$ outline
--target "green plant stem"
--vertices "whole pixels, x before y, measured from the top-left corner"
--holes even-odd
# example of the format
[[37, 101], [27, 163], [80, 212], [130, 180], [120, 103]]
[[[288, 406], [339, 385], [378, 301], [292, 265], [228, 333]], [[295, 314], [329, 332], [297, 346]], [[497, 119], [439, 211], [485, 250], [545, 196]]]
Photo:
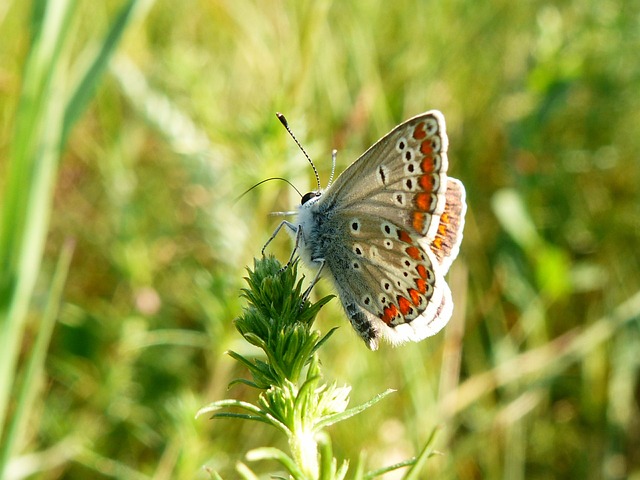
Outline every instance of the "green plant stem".
[[34, 7], [32, 25], [36, 28], [30, 53], [25, 68], [23, 89], [17, 115], [0, 226], [0, 439], [2, 435], [8, 402], [29, 302], [39, 270], [48, 224], [51, 201], [60, 150], [60, 137], [64, 107], [62, 89], [64, 82], [64, 67], [60, 57], [66, 40], [70, 19], [75, 7], [75, 1], [62, 0], [54, 3], [38, 2]]
[[293, 457], [296, 463], [308, 478], [318, 478], [319, 469], [318, 454], [318, 445], [315, 439], [315, 431], [305, 428], [297, 422], [296, 428], [289, 437], [289, 446]]
[[25, 426], [29, 419], [37, 393], [41, 388], [46, 354], [57, 316], [74, 248], [73, 240], [67, 240], [63, 247], [58, 263], [46, 307], [32, 352], [25, 369], [20, 391], [16, 403], [16, 408], [11, 417], [5, 441], [0, 444], [0, 472], [9, 460], [22, 440], [21, 436], [25, 430]]

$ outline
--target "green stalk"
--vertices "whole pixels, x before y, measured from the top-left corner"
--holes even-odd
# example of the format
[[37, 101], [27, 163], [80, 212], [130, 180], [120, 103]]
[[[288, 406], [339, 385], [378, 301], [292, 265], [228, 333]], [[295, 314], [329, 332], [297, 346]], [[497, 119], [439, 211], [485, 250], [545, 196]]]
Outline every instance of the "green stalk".
[[61, 59], [69, 29], [69, 25], [76, 3], [72, 0], [62, 0], [50, 3], [39, 1], [34, 4], [32, 43], [23, 76], [23, 88], [15, 120], [15, 129], [10, 154], [6, 187], [0, 215], [0, 439], [3, 432], [8, 403], [29, 303], [38, 274], [45, 241], [57, 165], [60, 153], [60, 136], [64, 109], [63, 98], [64, 72]]
[[73, 30], [71, 26], [78, 0], [36, 0], [33, 5], [31, 43], [23, 75], [23, 85], [15, 120], [15, 128], [10, 152], [6, 186], [0, 212], [0, 440], [3, 435], [27, 313], [29, 304], [40, 268], [50, 215], [58, 165], [70, 131], [89, 103], [125, 31], [137, 14], [143, 15], [154, 0], [126, 0], [89, 65], [70, 92], [66, 78], [71, 50], [68, 45]]
[[36, 339], [27, 363], [16, 403], [16, 408], [10, 419], [5, 441], [0, 446], [0, 471], [6, 465], [20, 443], [26, 427], [33, 404], [41, 388], [46, 355], [57, 317], [74, 249], [74, 242], [68, 239], [62, 250], [54, 275], [47, 303]]
[[316, 432], [312, 429], [304, 429], [300, 422], [296, 422], [297, 426], [289, 437], [289, 445], [293, 459], [304, 474], [306, 478], [318, 478], [319, 469], [318, 452], [318, 445], [315, 439]]

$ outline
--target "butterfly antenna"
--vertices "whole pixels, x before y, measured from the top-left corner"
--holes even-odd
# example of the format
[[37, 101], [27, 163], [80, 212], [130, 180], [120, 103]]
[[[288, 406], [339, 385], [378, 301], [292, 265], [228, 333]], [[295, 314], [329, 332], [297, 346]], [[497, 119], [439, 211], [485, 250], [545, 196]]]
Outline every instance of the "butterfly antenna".
[[293, 133], [289, 127], [288, 122], [283, 114], [277, 112], [276, 115], [279, 120], [293, 139], [297, 145], [309, 162], [313, 169], [316, 179], [318, 191], [321, 189], [319, 174], [313, 162]]
[[331, 185], [334, 177], [336, 163], [337, 155], [337, 150], [333, 148], [332, 153], [332, 168], [330, 178], [328, 183], [327, 188]]
[[251, 191], [262, 184], [274, 180], [280, 180], [285, 182], [291, 186], [298, 194], [302, 198], [302, 193], [288, 180], [284, 178], [278, 177], [272, 177], [261, 181], [251, 187], [244, 192], [234, 200], [234, 203], [238, 202], [239, 200]]

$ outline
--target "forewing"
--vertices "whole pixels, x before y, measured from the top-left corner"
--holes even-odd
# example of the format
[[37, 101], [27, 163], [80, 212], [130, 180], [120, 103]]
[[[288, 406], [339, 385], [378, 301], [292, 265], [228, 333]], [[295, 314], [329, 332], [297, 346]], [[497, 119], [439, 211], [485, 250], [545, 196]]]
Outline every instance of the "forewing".
[[447, 152], [448, 142], [444, 118], [439, 111], [429, 111], [408, 120], [395, 128], [376, 143], [345, 171], [325, 193], [324, 201], [333, 202], [342, 211], [360, 212], [364, 211], [373, 216], [390, 221], [412, 234], [431, 241], [435, 236], [440, 216], [445, 209], [448, 165]]

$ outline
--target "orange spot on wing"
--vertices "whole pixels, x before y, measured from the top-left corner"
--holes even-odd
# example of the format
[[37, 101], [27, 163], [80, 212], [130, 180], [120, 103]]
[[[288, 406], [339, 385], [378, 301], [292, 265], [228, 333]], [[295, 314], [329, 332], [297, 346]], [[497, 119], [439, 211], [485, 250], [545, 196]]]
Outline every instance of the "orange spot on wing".
[[414, 289], [408, 289], [408, 292], [411, 298], [412, 302], [415, 306], [419, 306], [420, 302], [420, 296], [418, 291]]
[[400, 311], [404, 317], [405, 316], [409, 313], [412, 308], [412, 306], [408, 299], [404, 297], [398, 295], [397, 299], [400, 310]]
[[416, 269], [420, 277], [425, 280], [427, 279], [427, 272], [425, 267], [423, 267], [425, 266], [420, 264], [416, 266]]
[[427, 173], [431, 173], [435, 171], [435, 165], [434, 160], [432, 156], [426, 156], [422, 161], [420, 165], [423, 172]]
[[402, 230], [398, 230], [398, 237], [400, 241], [407, 243], [411, 243], [412, 241], [411, 237], [410, 236], [407, 231]]
[[[420, 260], [421, 254], [419, 248], [418, 248], [414, 246], [410, 246], [405, 250], [408, 255], [412, 258], [418, 260]], [[418, 265], [417, 269], [419, 267], [422, 265]]]
[[425, 125], [424, 122], [420, 122], [415, 128], [413, 133], [413, 137], [418, 140], [420, 140], [426, 137]]
[[418, 193], [415, 197], [415, 204], [418, 209], [425, 212], [430, 210], [431, 198], [431, 194], [427, 193]]
[[433, 152], [433, 148], [432, 144], [430, 140], [424, 140], [421, 144], [420, 151], [425, 155], [431, 155]]
[[[425, 294], [427, 290], [426, 286], [426, 282], [423, 279], [419, 278], [420, 279], [416, 279], [415, 282], [417, 286], [420, 293]], [[425, 276], [426, 278], [426, 274], [425, 272]]]
[[422, 232], [424, 228], [425, 218], [425, 214], [420, 212], [414, 212], [412, 216], [413, 222], [412, 220], [412, 225], [415, 230], [419, 232]]
[[422, 189], [430, 192], [434, 190], [434, 177], [430, 174], [424, 174], [426, 175], [422, 175], [419, 179], [419, 184]]
[[383, 322], [388, 325], [398, 316], [398, 311], [396, 306], [394, 305], [388, 305], [390, 306], [384, 308], [383, 311], [383, 315], [380, 317]]
[[438, 234], [443, 237], [447, 235], [448, 226], [450, 223], [450, 219], [447, 213], [446, 212], [442, 214], [440, 218], [440, 222], [438, 228]]

